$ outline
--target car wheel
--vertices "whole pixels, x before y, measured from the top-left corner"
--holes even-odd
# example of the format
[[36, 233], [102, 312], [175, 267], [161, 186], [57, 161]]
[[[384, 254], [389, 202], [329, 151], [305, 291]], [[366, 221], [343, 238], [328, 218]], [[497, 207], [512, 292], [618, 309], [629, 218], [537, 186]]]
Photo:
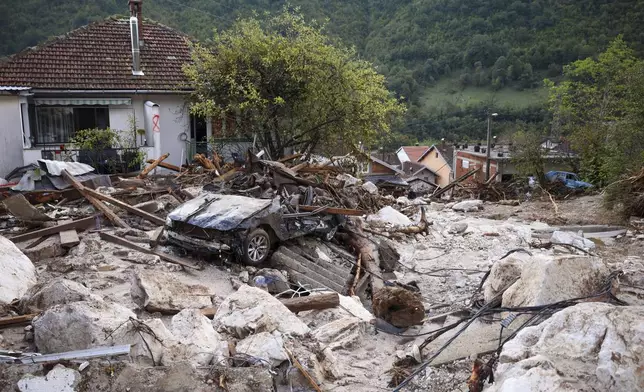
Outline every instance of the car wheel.
[[243, 255], [242, 255], [244, 263], [255, 266], [263, 264], [267, 259], [270, 253], [272, 245], [270, 236], [264, 229], [258, 228], [250, 232], [244, 241]]

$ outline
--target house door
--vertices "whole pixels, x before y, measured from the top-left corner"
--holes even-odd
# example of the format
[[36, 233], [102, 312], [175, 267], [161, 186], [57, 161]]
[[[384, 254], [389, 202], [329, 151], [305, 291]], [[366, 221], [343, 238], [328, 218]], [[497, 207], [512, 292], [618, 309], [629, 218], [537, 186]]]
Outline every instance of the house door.
[[191, 144], [194, 145], [194, 151], [199, 154], [207, 154], [208, 150], [207, 136], [207, 123], [205, 118], [198, 116], [191, 115], [190, 119], [191, 121]]

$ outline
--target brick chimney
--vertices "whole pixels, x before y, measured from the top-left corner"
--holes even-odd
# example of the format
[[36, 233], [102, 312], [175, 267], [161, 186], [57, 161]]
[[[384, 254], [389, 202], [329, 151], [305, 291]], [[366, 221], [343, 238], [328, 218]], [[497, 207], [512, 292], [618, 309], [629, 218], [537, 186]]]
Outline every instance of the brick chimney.
[[131, 17], [136, 17], [138, 20], [138, 28], [140, 45], [143, 46], [143, 34], [142, 11], [142, 6], [143, 0], [128, 0], [130, 12]]

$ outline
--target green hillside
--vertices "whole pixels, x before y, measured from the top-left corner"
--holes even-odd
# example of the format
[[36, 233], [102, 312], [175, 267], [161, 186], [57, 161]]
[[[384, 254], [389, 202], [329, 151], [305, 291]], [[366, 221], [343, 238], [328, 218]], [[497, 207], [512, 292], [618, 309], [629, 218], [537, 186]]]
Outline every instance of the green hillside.
[[[508, 114], [500, 120], [512, 123], [517, 119], [528, 121], [545, 121], [541, 111], [544, 93], [541, 89], [543, 77], [558, 78], [564, 65], [581, 58], [593, 56], [604, 50], [613, 38], [621, 33], [640, 57], [644, 52], [644, 32], [637, 23], [644, 19], [644, 2], [636, 0], [349, 0], [289, 0], [289, 5], [296, 7], [309, 19], [325, 23], [330, 34], [347, 44], [355, 46], [363, 57], [372, 61], [387, 78], [390, 87], [409, 103], [410, 116], [400, 129], [421, 139], [432, 137], [480, 137], [484, 130], [485, 111], [492, 110]], [[116, 14], [127, 14], [126, 0], [22, 0], [0, 2], [0, 56], [13, 53], [92, 21]], [[226, 28], [238, 17], [282, 9], [286, 2], [282, 0], [145, 0], [143, 9], [145, 16], [181, 30], [206, 42], [214, 29]]]

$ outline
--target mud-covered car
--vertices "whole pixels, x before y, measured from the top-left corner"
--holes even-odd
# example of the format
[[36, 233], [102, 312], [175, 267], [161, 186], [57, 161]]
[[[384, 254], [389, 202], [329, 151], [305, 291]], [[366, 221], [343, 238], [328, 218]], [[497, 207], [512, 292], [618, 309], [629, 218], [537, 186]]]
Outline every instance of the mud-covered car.
[[322, 209], [318, 212], [293, 213], [288, 210], [287, 206], [281, 204], [279, 199], [260, 199], [234, 195], [225, 195], [213, 193], [205, 193], [180, 205], [168, 215], [166, 222], [166, 231], [169, 242], [187, 249], [203, 253], [232, 254], [245, 264], [258, 265], [264, 263], [279, 242], [306, 235], [313, 234], [331, 238], [344, 220], [342, 216], [321, 213]]

